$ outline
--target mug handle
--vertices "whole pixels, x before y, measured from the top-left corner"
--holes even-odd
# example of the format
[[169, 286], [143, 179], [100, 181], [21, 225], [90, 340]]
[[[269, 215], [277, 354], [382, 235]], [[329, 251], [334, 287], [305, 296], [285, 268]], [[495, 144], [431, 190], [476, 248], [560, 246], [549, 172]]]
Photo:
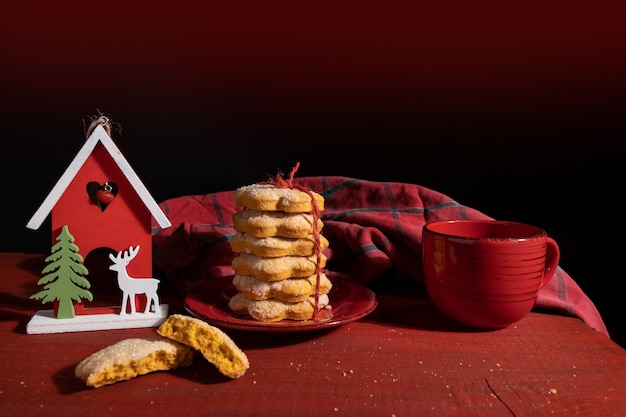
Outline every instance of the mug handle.
[[554, 239], [547, 237], [546, 256], [544, 274], [540, 288], [544, 287], [547, 283], [551, 280], [555, 273], [560, 259], [560, 250], [558, 245]]

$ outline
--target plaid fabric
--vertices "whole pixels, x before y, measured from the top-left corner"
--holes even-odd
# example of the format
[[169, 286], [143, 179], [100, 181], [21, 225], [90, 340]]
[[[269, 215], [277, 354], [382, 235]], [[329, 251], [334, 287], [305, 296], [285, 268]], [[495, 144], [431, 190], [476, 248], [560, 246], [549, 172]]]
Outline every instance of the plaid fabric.
[[[378, 279], [392, 277], [422, 282], [421, 261], [422, 228], [425, 223], [436, 220], [467, 219], [490, 219], [485, 214], [459, 203], [447, 196], [419, 185], [393, 182], [376, 182], [344, 177], [295, 177], [294, 182], [319, 193], [325, 198], [325, 207], [321, 214], [324, 225], [322, 232], [331, 244], [327, 250], [329, 275], [355, 280], [367, 285]], [[156, 270], [167, 278], [175, 280], [184, 293], [203, 280], [233, 274], [231, 262], [235, 255], [227, 241], [235, 232], [232, 225], [232, 214], [241, 209], [234, 204], [232, 190], [203, 195], [185, 196], [164, 201], [160, 204], [173, 226], [163, 230], [155, 230], [153, 255]], [[606, 327], [595, 305], [565, 271], [558, 267], [554, 278], [540, 292], [535, 306], [578, 317], [591, 327], [608, 336]]]

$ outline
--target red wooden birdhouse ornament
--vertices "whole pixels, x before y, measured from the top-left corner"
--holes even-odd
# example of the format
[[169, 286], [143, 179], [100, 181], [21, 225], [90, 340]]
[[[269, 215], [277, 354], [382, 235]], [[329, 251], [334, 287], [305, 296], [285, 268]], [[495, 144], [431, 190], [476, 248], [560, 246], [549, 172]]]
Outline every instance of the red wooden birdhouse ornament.
[[[28, 228], [35, 230], [40, 227], [49, 214], [51, 215], [52, 237], [53, 244], [66, 227], [85, 257], [94, 251], [104, 249], [113, 254], [122, 253], [130, 248], [141, 247], [133, 256], [133, 261], [127, 265], [128, 276], [152, 278], [152, 234], [155, 230], [170, 227], [170, 222], [111, 138], [111, 123], [107, 117], [100, 115], [92, 124], [88, 138], [46, 198], [27, 224]], [[103, 313], [97, 309], [82, 309], [82, 303], [75, 303], [76, 315], [93, 315]], [[138, 311], [145, 301], [138, 297]], [[139, 324], [127, 327], [150, 327]], [[117, 314], [123, 318], [129, 315]], [[158, 325], [158, 321], [151, 324]]]

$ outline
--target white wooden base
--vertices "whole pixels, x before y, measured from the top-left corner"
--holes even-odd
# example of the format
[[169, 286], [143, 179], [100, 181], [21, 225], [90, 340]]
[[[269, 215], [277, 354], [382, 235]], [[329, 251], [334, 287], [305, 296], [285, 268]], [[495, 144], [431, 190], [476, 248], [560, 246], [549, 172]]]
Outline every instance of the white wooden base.
[[73, 318], [63, 319], [59, 319], [54, 316], [53, 310], [40, 310], [33, 316], [27, 325], [26, 330], [28, 334], [42, 334], [104, 330], [134, 328], [157, 327], [168, 317], [168, 310], [169, 306], [166, 304], [160, 304], [157, 312], [128, 314], [124, 315], [116, 314], [98, 314], [78, 315]]

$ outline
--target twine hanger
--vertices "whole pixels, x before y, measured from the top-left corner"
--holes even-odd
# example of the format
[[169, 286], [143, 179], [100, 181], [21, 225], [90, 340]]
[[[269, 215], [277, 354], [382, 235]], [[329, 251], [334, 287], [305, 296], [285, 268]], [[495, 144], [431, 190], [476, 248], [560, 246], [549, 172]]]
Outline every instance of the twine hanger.
[[112, 121], [109, 116], [104, 115], [104, 113], [97, 109], [98, 114], [93, 116], [89, 116], [89, 123], [87, 126], [85, 121], [82, 122], [85, 126], [85, 137], [89, 138], [95, 128], [99, 125], [103, 126], [103, 127], [109, 136], [112, 137], [112, 132], [114, 128], [120, 134], [122, 129], [120, 124]]

